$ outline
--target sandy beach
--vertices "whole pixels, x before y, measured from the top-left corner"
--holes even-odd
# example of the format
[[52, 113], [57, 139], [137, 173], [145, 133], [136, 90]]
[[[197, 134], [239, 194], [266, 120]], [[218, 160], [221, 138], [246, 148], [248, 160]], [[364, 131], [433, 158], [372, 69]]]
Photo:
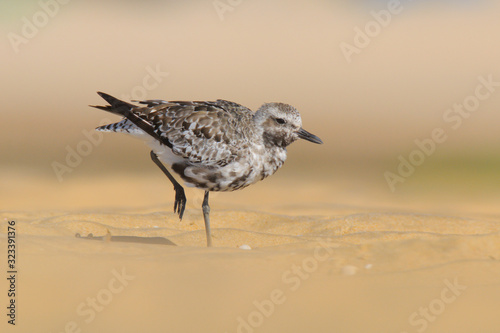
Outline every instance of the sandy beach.
[[[495, 332], [500, 323], [496, 311], [500, 294], [498, 279], [500, 272], [500, 226], [498, 212], [486, 211], [475, 216], [459, 208], [455, 215], [434, 213], [436, 207], [414, 204], [413, 210], [394, 208], [387, 202], [376, 207], [364, 207], [353, 202], [373, 193], [357, 191], [349, 200], [349, 189], [312, 179], [305, 180], [285, 174], [244, 191], [214, 195], [212, 204], [213, 248], [206, 248], [202, 214], [198, 201], [202, 191], [188, 190], [188, 209], [182, 222], [171, 210], [173, 202], [160, 197], [173, 197], [170, 187], [163, 183], [163, 177], [124, 177], [79, 181], [63, 187], [66, 196], [60, 196], [54, 210], [6, 210], [2, 212], [0, 248], [7, 248], [6, 233], [8, 221], [16, 221], [18, 256], [18, 309], [16, 330], [24, 332], [89, 332], [113, 331], [184, 332], [274, 332], [278, 331], [353, 332]], [[336, 193], [345, 193], [344, 205], [329, 202]], [[127, 189], [136, 188], [135, 196], [115, 197]], [[43, 190], [43, 185], [30, 180], [26, 186]], [[0, 288], [5, 291], [9, 287], [3, 279]], [[150, 193], [149, 188], [156, 188], [158, 193]], [[5, 194], [1, 202], [10, 202]], [[17, 205], [11, 196], [11, 207]], [[40, 205], [47, 205], [41, 197]]]

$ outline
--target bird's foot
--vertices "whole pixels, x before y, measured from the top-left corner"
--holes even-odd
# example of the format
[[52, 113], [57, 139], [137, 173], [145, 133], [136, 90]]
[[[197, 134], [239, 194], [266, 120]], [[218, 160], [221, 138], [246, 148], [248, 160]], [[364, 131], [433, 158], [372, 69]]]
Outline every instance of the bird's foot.
[[184, 190], [182, 186], [174, 186], [175, 194], [174, 209], [174, 213], [178, 213], [180, 220], [182, 220], [186, 205], [187, 199]]

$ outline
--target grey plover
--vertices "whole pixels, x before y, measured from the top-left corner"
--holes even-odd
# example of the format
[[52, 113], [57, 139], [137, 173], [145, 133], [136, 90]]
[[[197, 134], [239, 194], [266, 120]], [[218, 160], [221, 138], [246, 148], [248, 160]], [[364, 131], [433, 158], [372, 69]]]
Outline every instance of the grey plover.
[[208, 101], [175, 101], [153, 100], [138, 101], [139, 105], [127, 103], [102, 92], [97, 93], [110, 104], [106, 106], [92, 106], [125, 117], [119, 122], [98, 127], [98, 131], [127, 133], [145, 140], [151, 149], [150, 156], [154, 162], [170, 180], [175, 190], [174, 211], [182, 221], [187, 200], [183, 188], [162, 163], [168, 164], [174, 172], [180, 175], [185, 184], [205, 191], [202, 205], [208, 246], [212, 245], [209, 216], [209, 191], [232, 191], [244, 188], [274, 174], [283, 164], [287, 156], [286, 147], [298, 139], [303, 139], [322, 145], [321, 139], [303, 129], [299, 112], [291, 105], [280, 103], [265, 103], [255, 113], [240, 104], [224, 100]]

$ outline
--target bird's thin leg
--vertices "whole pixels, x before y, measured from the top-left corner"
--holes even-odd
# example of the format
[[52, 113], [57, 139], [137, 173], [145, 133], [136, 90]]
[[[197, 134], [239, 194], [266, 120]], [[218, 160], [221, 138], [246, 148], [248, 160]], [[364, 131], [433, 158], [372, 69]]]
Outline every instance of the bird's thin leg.
[[206, 232], [207, 240], [207, 246], [210, 247], [212, 246], [211, 234], [210, 229], [210, 218], [209, 220], [210, 207], [208, 202], [209, 198], [209, 191], [205, 191], [204, 199], [203, 202], [202, 207], [204, 218]]
[[181, 221], [185, 210], [187, 200], [185, 194], [183, 187], [181, 186], [169, 172], [165, 166], [161, 162], [152, 150], [150, 154], [153, 161], [163, 172], [172, 183], [174, 187], [175, 193], [174, 210], [174, 214], [176, 211], [179, 215]]

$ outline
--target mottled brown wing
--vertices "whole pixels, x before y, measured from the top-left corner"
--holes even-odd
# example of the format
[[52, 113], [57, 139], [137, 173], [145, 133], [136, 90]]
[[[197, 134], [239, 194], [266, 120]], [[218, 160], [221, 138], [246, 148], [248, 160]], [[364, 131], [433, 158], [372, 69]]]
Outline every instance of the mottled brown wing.
[[205, 165], [224, 165], [232, 161], [241, 147], [241, 141], [246, 141], [250, 129], [244, 124], [250, 122], [253, 115], [251, 110], [236, 103], [220, 100], [214, 102], [188, 101], [172, 101], [151, 100], [139, 102], [148, 106], [137, 108], [133, 112], [152, 125], [159, 136], [166, 138], [171, 145], [172, 150], [175, 154], [184, 158], [191, 164], [203, 163]]

